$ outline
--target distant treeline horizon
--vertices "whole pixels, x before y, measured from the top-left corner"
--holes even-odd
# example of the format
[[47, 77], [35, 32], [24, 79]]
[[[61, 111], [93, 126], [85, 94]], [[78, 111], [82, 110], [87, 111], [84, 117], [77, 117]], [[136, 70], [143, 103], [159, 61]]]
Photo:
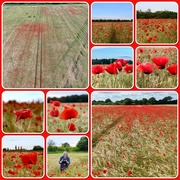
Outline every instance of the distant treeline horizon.
[[[92, 65], [103, 64], [110, 64], [116, 61], [118, 59], [111, 58], [113, 59], [92, 59]], [[133, 64], [133, 61], [132, 60], [128, 60], [128, 64]]]
[[134, 19], [129, 20], [125, 19], [92, 19], [92, 22], [132, 22], [133, 20]]
[[15, 148], [13, 149], [11, 149], [7, 147], [8, 148], [3, 148], [4, 153], [5, 152], [9, 151], [7, 152], [17, 151], [21, 151], [19, 152], [24, 151], [22, 152], [27, 151], [25, 152], [32, 151], [43, 151], [44, 148], [38, 145], [36, 145], [31, 149], [26, 149], [21, 146], [21, 147], [15, 145]]
[[81, 103], [86, 102], [87, 104], [88, 100], [88, 96], [87, 94], [84, 94], [80, 95], [73, 95], [69, 96], [55, 97], [49, 97], [48, 96], [47, 101], [49, 104], [51, 100], [54, 101], [58, 101], [62, 103]]
[[166, 96], [168, 97], [164, 97], [163, 99], [157, 100], [153, 97], [149, 98], [150, 99], [144, 98], [143, 98], [140, 100], [134, 99], [136, 100], [134, 100], [130, 98], [126, 98], [122, 100], [118, 100], [114, 102], [109, 98], [107, 98], [107, 99], [103, 101], [104, 100], [97, 100], [99, 101], [94, 100], [92, 101], [92, 105], [152, 105], [169, 104], [177, 104], [177, 100], [172, 100], [174, 99], [170, 96]]
[[137, 19], [145, 19], [143, 18], [148, 19], [177, 19], [177, 12], [169, 11], [168, 10], [160, 11], [151, 12], [151, 9], [146, 10], [148, 11], [137, 10]]

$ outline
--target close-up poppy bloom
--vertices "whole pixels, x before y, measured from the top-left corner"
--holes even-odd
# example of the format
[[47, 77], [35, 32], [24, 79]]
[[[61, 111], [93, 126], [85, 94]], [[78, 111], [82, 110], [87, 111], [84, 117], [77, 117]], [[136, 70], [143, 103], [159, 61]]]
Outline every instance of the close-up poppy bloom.
[[96, 66], [92, 66], [92, 73], [95, 74], [99, 74], [104, 73], [104, 68], [100, 65], [94, 65]]
[[26, 166], [30, 164], [32, 164], [36, 165], [37, 161], [37, 153], [35, 152], [29, 152], [31, 153], [22, 154], [21, 157], [22, 162], [24, 166]]
[[64, 105], [64, 109], [60, 116], [61, 119], [66, 120], [73, 118], [76, 118], [78, 115], [78, 111], [72, 107], [66, 105], [65, 107]]
[[128, 73], [132, 73], [133, 71], [133, 66], [129, 64], [126, 64], [125, 69], [124, 67], [124, 71], [128, 74]]
[[149, 62], [144, 62], [146, 63], [142, 63], [137, 66], [137, 71], [142, 72], [146, 74], [151, 74], [153, 71], [153, 65]]
[[164, 69], [166, 64], [168, 63], [169, 59], [163, 56], [157, 56], [159, 57], [152, 58], [152, 60], [159, 68], [157, 69]]
[[59, 107], [61, 103], [58, 101], [53, 101], [53, 105]]
[[54, 117], [58, 117], [60, 113], [59, 114], [59, 110], [54, 107], [53, 108], [50, 112], [50, 116]]
[[113, 63], [115, 64], [117, 69], [120, 71], [121, 71], [123, 67], [122, 68], [122, 64], [120, 60], [117, 60]]
[[122, 66], [125, 66], [128, 62], [128, 60], [120, 59], [118, 59], [114, 62], [121, 62]]
[[177, 64], [173, 64], [169, 66], [166, 68], [168, 70], [171, 75], [176, 75], [177, 73]]
[[110, 74], [117, 74], [118, 73], [116, 64], [112, 63], [113, 64], [108, 64], [110, 65], [106, 66], [105, 70]]
[[68, 123], [68, 127], [69, 131], [75, 131], [76, 129], [76, 127], [74, 123]]
[[16, 118], [16, 122], [20, 120], [21, 119], [32, 118], [32, 113], [30, 109], [20, 109], [22, 110], [17, 110], [12, 112], [17, 116]]

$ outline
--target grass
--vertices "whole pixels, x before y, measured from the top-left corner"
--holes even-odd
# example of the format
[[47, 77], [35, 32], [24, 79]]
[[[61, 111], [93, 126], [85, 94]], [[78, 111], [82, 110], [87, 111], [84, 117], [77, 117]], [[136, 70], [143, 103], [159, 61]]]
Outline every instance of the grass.
[[63, 152], [59, 152], [59, 154], [47, 154], [47, 172], [48, 176], [53, 177], [86, 177], [88, 174], [88, 153], [84, 152], [69, 152], [68, 154], [70, 158], [71, 163], [70, 164], [68, 168], [69, 169], [66, 169], [65, 173], [60, 173], [59, 159], [62, 155]]
[[133, 85], [133, 78], [132, 73], [130, 74], [126, 74], [125, 72], [121, 72], [116, 75], [112, 75], [106, 72], [102, 73], [104, 74], [94, 75], [92, 75], [92, 86], [95, 88], [131, 88]]

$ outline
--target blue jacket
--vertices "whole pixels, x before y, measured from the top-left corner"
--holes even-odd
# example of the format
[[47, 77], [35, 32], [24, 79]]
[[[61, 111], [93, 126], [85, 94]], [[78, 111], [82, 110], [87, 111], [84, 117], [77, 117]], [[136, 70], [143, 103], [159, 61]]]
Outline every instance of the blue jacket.
[[59, 160], [60, 168], [60, 169], [64, 169], [67, 168], [70, 163], [70, 158], [68, 157], [64, 158], [64, 156], [61, 156]]

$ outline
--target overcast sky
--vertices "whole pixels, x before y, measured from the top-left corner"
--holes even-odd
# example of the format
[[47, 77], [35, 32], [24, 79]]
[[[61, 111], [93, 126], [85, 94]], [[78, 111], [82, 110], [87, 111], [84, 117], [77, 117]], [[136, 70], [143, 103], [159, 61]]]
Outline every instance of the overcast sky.
[[82, 136], [49, 136], [47, 139], [47, 143], [49, 140], [53, 140], [56, 144], [56, 146], [60, 146], [61, 144], [66, 142], [70, 144], [70, 146], [75, 147], [78, 142], [79, 141], [81, 137], [84, 137]]
[[140, 10], [145, 11], [148, 9], [151, 9], [152, 12], [164, 10], [168, 10], [170, 11], [177, 12], [178, 10], [178, 8], [177, 3], [173, 2], [138, 2], [136, 5], [136, 10]]
[[87, 94], [87, 92], [86, 91], [82, 92], [72, 92], [74, 91], [70, 92], [62, 92], [58, 91], [60, 92], [55, 91], [51, 91], [47, 93], [47, 97], [60, 97], [65, 96], [78, 95]]
[[2, 139], [2, 147], [4, 148], [15, 149], [15, 145], [24, 148], [29, 150], [34, 149], [32, 148], [36, 145], [40, 145], [38, 146], [44, 147], [44, 138], [40, 136], [4, 136]]
[[43, 92], [39, 91], [34, 92], [32, 91], [5, 91], [5, 93], [4, 91], [2, 95], [2, 99], [5, 103], [6, 102], [10, 100], [16, 100], [18, 102], [27, 102], [38, 101], [38, 100], [42, 102], [43, 102], [44, 98], [44, 96]]
[[132, 3], [115, 3], [109, 2], [111, 3], [93, 3], [92, 6], [92, 19], [126, 19], [128, 20], [133, 19], [133, 7]]
[[92, 59], [101, 59], [103, 58], [108, 59], [115, 58], [113, 59], [118, 59], [122, 58], [126, 60], [133, 60], [133, 49], [130, 47], [93, 47], [92, 50]]
[[93, 92], [92, 95], [92, 100], [105, 100], [109, 98], [113, 101], [121, 100], [126, 98], [130, 98], [134, 100], [137, 99], [139, 100], [143, 98], [147, 98], [148, 99], [152, 97], [155, 97], [156, 100], [163, 99], [164, 97], [169, 96], [173, 97], [174, 100], [177, 99], [177, 93], [171, 92]]

